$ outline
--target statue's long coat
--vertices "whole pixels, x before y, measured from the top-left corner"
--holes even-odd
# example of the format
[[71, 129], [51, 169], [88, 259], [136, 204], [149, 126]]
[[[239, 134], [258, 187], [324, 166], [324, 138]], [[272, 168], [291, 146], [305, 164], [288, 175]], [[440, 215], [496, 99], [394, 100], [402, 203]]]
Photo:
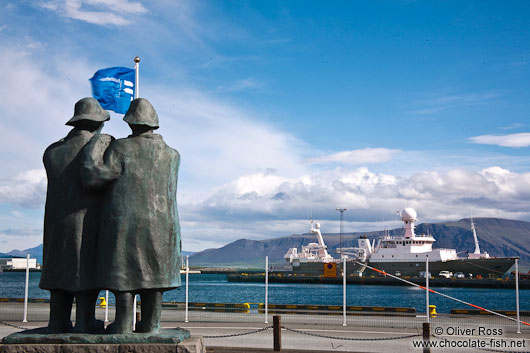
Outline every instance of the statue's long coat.
[[99, 220], [101, 209], [100, 194], [82, 189], [80, 174], [80, 151], [90, 140], [95, 133], [74, 128], [65, 138], [49, 146], [44, 153], [43, 160], [47, 174], [48, 182], [44, 221], [43, 262], [43, 268], [39, 286], [44, 289], [53, 290], [82, 291], [94, 288], [96, 235], [99, 227]]
[[98, 242], [98, 288], [119, 291], [136, 291], [142, 289], [168, 289], [180, 286], [180, 229], [176, 203], [177, 177], [180, 157], [177, 151], [167, 146], [160, 135], [149, 133], [143, 134], [113, 141], [102, 156], [107, 143], [96, 136], [85, 149], [82, 173], [85, 184], [91, 187], [98, 187], [108, 185], [105, 195]]

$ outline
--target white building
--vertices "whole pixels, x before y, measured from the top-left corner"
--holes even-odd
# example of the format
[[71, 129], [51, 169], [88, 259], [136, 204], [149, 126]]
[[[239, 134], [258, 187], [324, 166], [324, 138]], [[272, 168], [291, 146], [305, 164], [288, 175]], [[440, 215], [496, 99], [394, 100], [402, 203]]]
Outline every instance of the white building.
[[[0, 266], [7, 270], [13, 269], [14, 270], [25, 270], [27, 266], [28, 262], [27, 258], [0, 258]], [[29, 269], [39, 269], [40, 267], [41, 266], [37, 264], [37, 262], [36, 258], [30, 258], [29, 261], [29, 265]]]

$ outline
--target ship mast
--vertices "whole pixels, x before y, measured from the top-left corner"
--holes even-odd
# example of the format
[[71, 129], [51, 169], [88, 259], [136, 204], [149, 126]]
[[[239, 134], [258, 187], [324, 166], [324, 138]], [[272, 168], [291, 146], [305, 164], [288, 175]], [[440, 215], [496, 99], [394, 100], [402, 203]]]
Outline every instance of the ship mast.
[[479, 254], [480, 256], [480, 250], [477, 236], [476, 231], [475, 225], [472, 218], [471, 219], [471, 229], [473, 233], [474, 240], [475, 246], [474, 254]]
[[311, 219], [310, 223], [311, 225], [310, 232], [317, 235], [318, 244], [323, 248], [326, 253], [326, 257], [327, 255], [326, 247], [327, 249], [327, 247], [324, 242], [322, 235], [320, 231], [320, 225], [319, 223], [313, 224], [313, 220]]
[[405, 208], [401, 213], [401, 217], [402, 221], [405, 223], [405, 238], [411, 238], [415, 236], [415, 232], [414, 231], [415, 227], [414, 222], [416, 222], [417, 218], [417, 214], [415, 210], [411, 208]]

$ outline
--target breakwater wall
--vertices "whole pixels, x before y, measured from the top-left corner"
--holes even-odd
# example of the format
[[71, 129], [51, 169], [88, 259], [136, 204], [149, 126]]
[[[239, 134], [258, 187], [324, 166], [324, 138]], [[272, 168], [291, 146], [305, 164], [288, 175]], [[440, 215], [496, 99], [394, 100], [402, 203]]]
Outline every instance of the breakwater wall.
[[[475, 288], [498, 288], [515, 289], [515, 281], [503, 279], [456, 279], [434, 278], [429, 280], [430, 287], [452, 287]], [[269, 283], [289, 283], [342, 284], [343, 280], [342, 277], [332, 277], [284, 274], [274, 274], [269, 274]], [[347, 284], [368, 285], [408, 286], [406, 284], [390, 277], [365, 277], [349, 276], [346, 278]], [[260, 273], [233, 273], [227, 274], [228, 282], [264, 282], [264, 274]], [[530, 280], [519, 280], [519, 289], [530, 289]], [[420, 285], [425, 285], [425, 279], [421, 278], [411, 278], [407, 277], [406, 279]]]

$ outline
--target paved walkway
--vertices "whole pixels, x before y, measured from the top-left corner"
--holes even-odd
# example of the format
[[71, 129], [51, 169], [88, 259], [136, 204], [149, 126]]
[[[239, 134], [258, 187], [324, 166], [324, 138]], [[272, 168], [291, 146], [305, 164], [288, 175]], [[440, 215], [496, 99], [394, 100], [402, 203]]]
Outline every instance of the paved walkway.
[[[421, 341], [421, 324], [426, 317], [380, 317], [375, 316], [365, 317], [348, 317], [348, 326], [342, 326], [340, 317], [309, 315], [282, 315], [282, 323], [286, 328], [301, 331], [305, 334], [282, 329], [282, 345], [285, 352], [403, 352], [423, 352], [421, 347], [414, 348], [414, 341]], [[269, 329], [250, 334], [244, 334], [273, 325], [263, 323], [263, 315], [202, 312], [190, 312], [190, 322], [184, 324], [183, 313], [164, 309], [162, 321], [162, 328], [181, 327], [189, 330], [192, 335], [203, 336], [208, 352], [271, 352], [273, 344], [273, 331]], [[439, 316], [431, 325], [432, 333], [437, 327], [443, 331], [436, 340], [459, 341], [472, 340], [489, 341], [494, 340], [503, 341], [522, 341], [525, 347], [508, 349], [500, 347], [495, 348], [498, 352], [515, 351], [526, 352], [530, 351], [530, 328], [523, 327], [523, 334], [517, 334], [513, 322], [501, 321], [486, 317], [472, 317], [460, 318]], [[29, 328], [44, 327], [48, 315], [47, 304], [31, 304], [28, 316], [31, 322], [21, 323], [21, 306], [11, 303], [2, 304], [0, 306], [0, 337]], [[454, 348], [446, 349], [435, 348], [432, 352], [486, 352], [483, 350]], [[490, 329], [503, 329], [502, 335], [488, 334], [484, 335], [478, 332], [479, 327]], [[473, 332], [451, 331], [466, 328], [475, 330]], [[102, 318], [103, 310], [98, 307], [98, 318]], [[411, 335], [417, 336], [406, 338], [397, 338]], [[112, 310], [110, 316], [111, 320], [113, 316]]]

